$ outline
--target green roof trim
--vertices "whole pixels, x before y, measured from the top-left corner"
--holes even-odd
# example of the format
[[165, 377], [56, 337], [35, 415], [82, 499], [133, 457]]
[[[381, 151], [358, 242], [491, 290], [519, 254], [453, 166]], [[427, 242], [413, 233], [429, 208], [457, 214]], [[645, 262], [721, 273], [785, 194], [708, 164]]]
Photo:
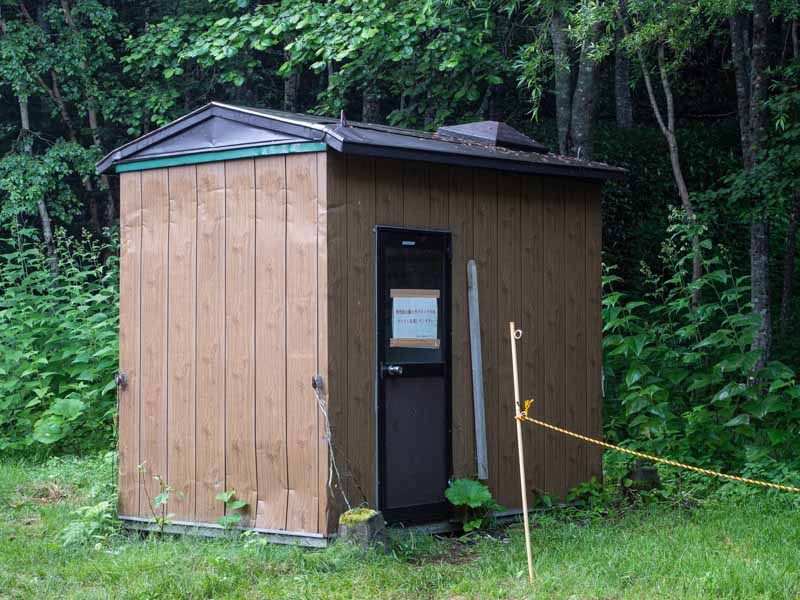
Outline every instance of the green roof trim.
[[263, 156], [316, 152], [324, 151], [327, 147], [326, 143], [314, 142], [301, 142], [295, 143], [263, 146], [226, 150], [213, 151], [169, 157], [127, 162], [116, 165], [116, 172], [120, 173], [194, 164]]

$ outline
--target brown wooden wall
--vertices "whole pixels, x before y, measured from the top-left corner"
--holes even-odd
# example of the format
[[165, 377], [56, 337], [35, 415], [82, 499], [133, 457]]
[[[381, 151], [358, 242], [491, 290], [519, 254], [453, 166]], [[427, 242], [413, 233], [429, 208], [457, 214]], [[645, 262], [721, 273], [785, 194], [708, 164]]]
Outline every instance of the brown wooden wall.
[[[147, 497], [157, 494], [156, 473], [184, 494], [169, 502], [177, 520], [215, 523], [225, 508], [214, 495], [228, 489], [249, 503], [245, 523], [268, 529], [327, 533], [334, 529], [342, 495], [328, 493], [329, 462], [324, 423], [309, 381], [314, 373], [323, 375], [337, 463], [350, 504], [375, 503], [375, 224], [447, 229], [453, 233], [453, 463], [456, 476], [476, 473], [467, 310], [466, 262], [477, 260], [480, 291], [490, 485], [500, 503], [511, 509], [519, 506], [508, 322], [515, 319], [524, 333], [519, 349], [522, 395], [536, 398], [533, 414], [596, 437], [601, 434], [600, 363], [600, 210], [598, 185], [489, 171], [321, 153], [266, 157], [121, 174], [121, 234], [120, 367], [128, 376], [128, 387], [120, 393], [120, 515], [148, 517]], [[525, 425], [528, 485], [562, 497], [570, 487], [600, 473], [600, 454], [592, 448]], [[144, 461], [149, 475], [140, 478], [135, 467]]]
[[[237, 497], [248, 502], [244, 523], [262, 528], [303, 532], [324, 532], [326, 521], [328, 455], [324, 427], [310, 383], [314, 372], [327, 377], [327, 349], [323, 332], [327, 331], [327, 303], [320, 301], [319, 290], [326, 290], [326, 157], [324, 153], [265, 157], [121, 174], [121, 233], [120, 368], [128, 375], [128, 387], [120, 393], [120, 515], [149, 517], [147, 502], [159, 492], [151, 476], [160, 475], [183, 495], [171, 498], [169, 508], [177, 520], [214, 523], [225, 510], [216, 493], [235, 489]], [[146, 464], [147, 477], [139, 477], [136, 466]]]
[[[600, 200], [598, 184], [431, 164], [329, 154], [327, 185], [328, 278], [327, 283], [330, 411], [336, 459], [350, 503], [375, 502], [375, 225], [390, 225], [451, 230], [453, 237], [452, 293], [453, 463], [456, 476], [476, 474], [468, 320], [466, 262], [473, 257], [478, 265], [490, 486], [499, 502], [507, 508], [520, 507], [508, 324], [513, 319], [524, 332], [519, 349], [522, 395], [536, 399], [531, 413], [548, 421], [598, 438], [601, 434]], [[528, 486], [563, 497], [568, 489], [601, 473], [600, 453], [576, 441], [524, 425]]]

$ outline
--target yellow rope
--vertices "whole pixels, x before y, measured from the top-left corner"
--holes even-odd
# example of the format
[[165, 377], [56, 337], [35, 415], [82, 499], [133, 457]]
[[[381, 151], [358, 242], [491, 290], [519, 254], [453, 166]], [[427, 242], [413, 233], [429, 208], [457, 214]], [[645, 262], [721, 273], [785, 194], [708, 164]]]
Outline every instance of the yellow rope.
[[529, 417], [527, 411], [532, 401], [528, 400], [525, 404], [525, 410], [515, 417], [521, 421], [526, 421], [547, 429], [606, 448], [649, 460], [697, 472], [708, 475], [784, 491], [800, 493], [800, 488], [751, 479], [723, 473], [658, 457], [618, 446], [561, 428], [557, 426]]

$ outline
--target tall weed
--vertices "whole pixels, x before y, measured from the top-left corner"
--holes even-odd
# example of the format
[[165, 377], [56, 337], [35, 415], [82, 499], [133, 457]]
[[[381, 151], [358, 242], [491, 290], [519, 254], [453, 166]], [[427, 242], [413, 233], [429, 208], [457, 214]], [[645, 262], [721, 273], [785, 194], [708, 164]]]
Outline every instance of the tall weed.
[[[704, 276], [691, 284], [691, 229], [676, 213], [661, 254], [661, 276], [644, 267], [649, 290], [639, 301], [613, 289], [619, 281], [612, 266], [605, 269], [603, 306], [606, 428], [608, 437], [676, 458], [704, 465], [779, 480], [790, 480], [800, 472], [800, 386], [792, 369], [774, 360], [758, 373], [753, 370], [759, 355], [749, 348], [759, 321], [749, 305], [749, 278], [737, 275], [722, 250], [703, 240]], [[702, 300], [696, 307], [692, 303], [692, 291], [699, 287]]]
[[73, 239], [60, 230], [56, 236], [58, 270], [54, 273], [41, 244], [32, 231], [19, 230], [2, 244], [9, 250], [0, 256], [0, 450], [55, 451], [77, 451], [108, 447], [112, 444], [116, 397], [113, 378], [117, 363], [118, 279], [117, 239], [113, 237], [105, 244], [87, 236]]

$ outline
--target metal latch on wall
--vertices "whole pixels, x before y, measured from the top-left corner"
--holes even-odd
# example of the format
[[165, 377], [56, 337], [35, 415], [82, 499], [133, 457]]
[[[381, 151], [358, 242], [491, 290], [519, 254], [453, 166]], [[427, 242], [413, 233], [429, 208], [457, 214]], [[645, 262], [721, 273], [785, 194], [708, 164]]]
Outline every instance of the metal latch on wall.
[[116, 386], [120, 391], [124, 391], [127, 387], [128, 380], [127, 375], [123, 372], [117, 372], [114, 377], [114, 381]]
[[319, 374], [315, 374], [312, 378], [312, 388], [316, 391], [321, 393], [323, 390], [323, 377]]

